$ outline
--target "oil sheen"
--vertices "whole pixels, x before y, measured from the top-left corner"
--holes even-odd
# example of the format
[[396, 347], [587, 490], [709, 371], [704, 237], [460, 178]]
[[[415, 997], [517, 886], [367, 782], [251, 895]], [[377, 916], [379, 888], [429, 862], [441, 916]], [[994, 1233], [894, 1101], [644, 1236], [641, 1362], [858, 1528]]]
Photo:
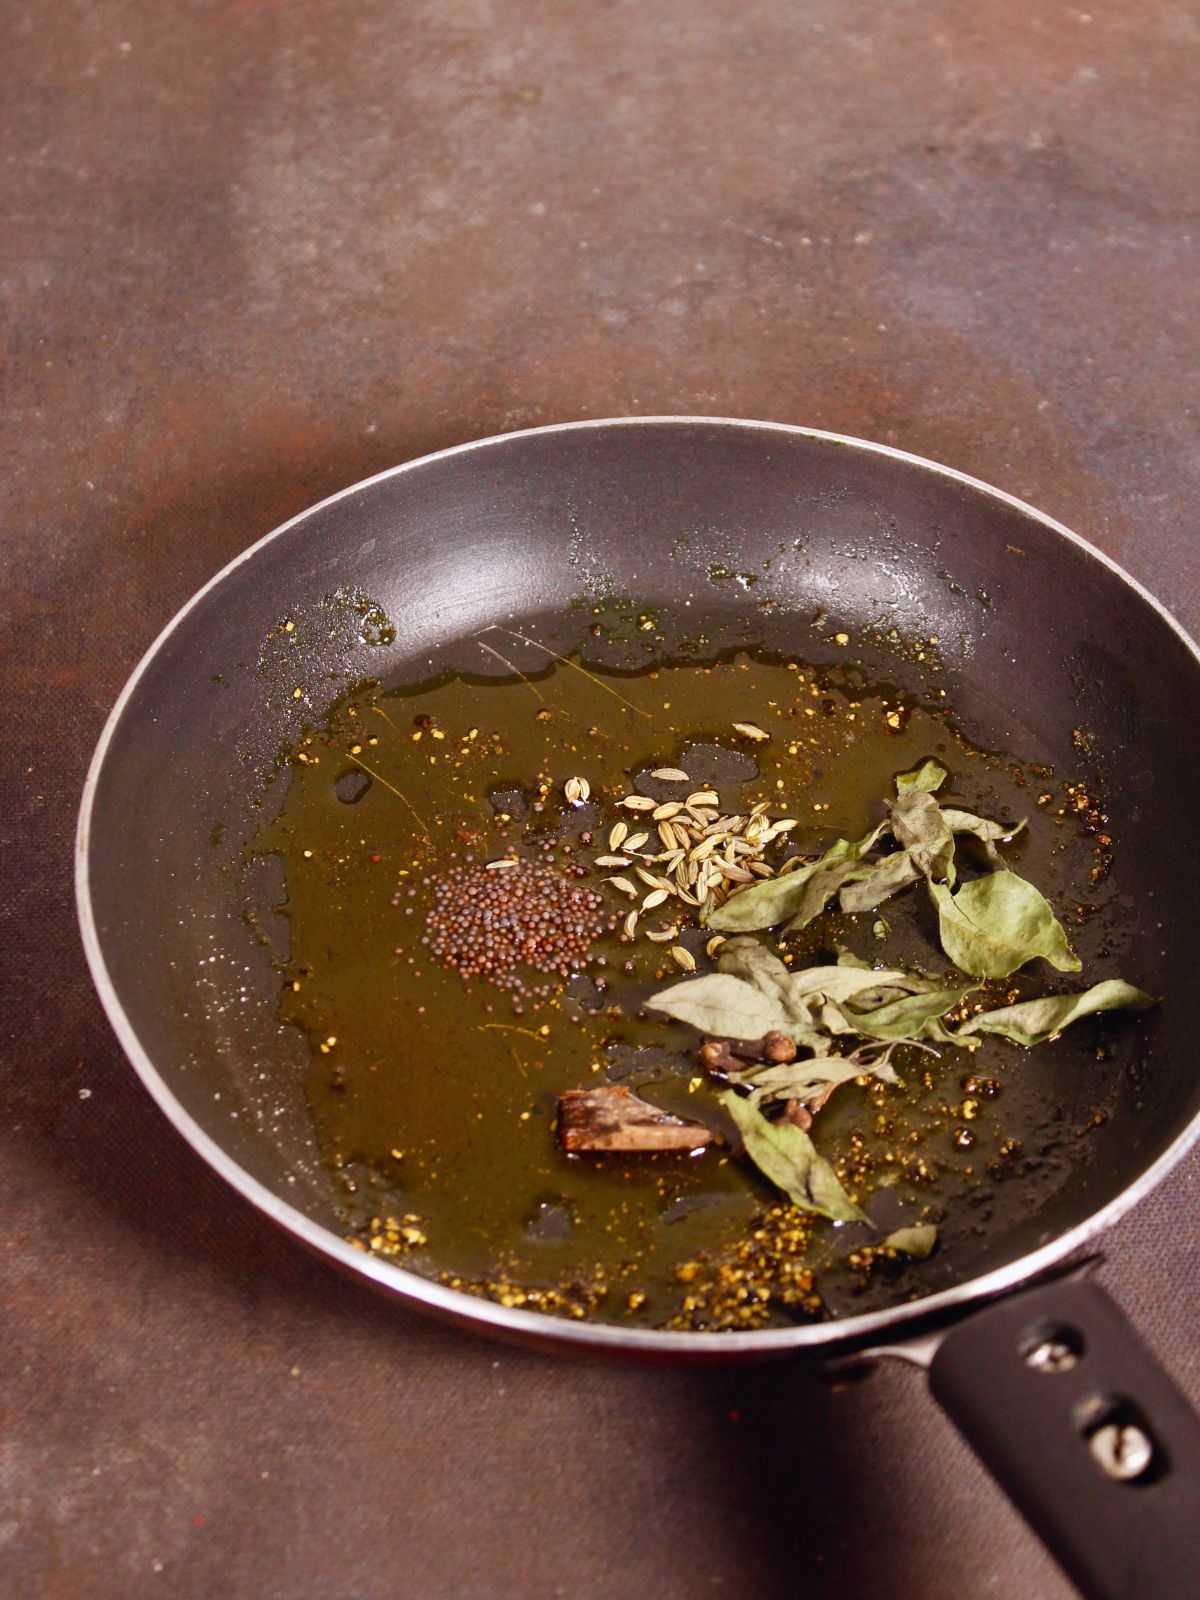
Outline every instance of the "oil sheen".
[[[834, 1226], [791, 1207], [744, 1161], [696, 1057], [697, 1035], [641, 1009], [646, 996], [683, 976], [667, 944], [649, 941], [647, 931], [679, 928], [672, 941], [708, 971], [707, 932], [666, 904], [640, 915], [632, 938], [621, 930], [632, 903], [595, 864], [615, 823], [645, 824], [616, 803], [637, 788], [657, 799], [711, 786], [725, 812], [746, 813], [756, 801], [797, 822], [784, 855], [859, 836], [881, 816], [896, 775], [935, 755], [951, 772], [946, 794], [987, 817], [1029, 823], [1007, 857], [1050, 897], [1073, 936], [1101, 895], [1095, 809], [1061, 776], [967, 744], [944, 713], [862, 686], [846, 671], [745, 652], [618, 675], [561, 658], [535, 677], [451, 675], [400, 690], [363, 689], [287, 754], [287, 798], [253, 848], [282, 858], [292, 945], [282, 968], [281, 1014], [312, 1046], [306, 1091], [322, 1151], [338, 1190], [348, 1238], [408, 1269], [514, 1305], [643, 1325], [721, 1329], [821, 1316], [924, 1292], [980, 1229], [980, 1193], [1020, 1169], [1047, 1115], [1030, 1053], [993, 1040], [976, 1053], [897, 1054], [903, 1086], [846, 1084], [818, 1116], [811, 1135], [879, 1227]], [[531, 973], [528, 984], [507, 990], [438, 962], [424, 940], [435, 887], [454, 868], [491, 862], [510, 853], [565, 872], [604, 895], [606, 928], [567, 980]], [[554, 1135], [559, 1093], [618, 1082], [650, 1101], [729, 1136], [696, 1154], [565, 1156]], [[922, 896], [910, 892], [864, 916], [826, 915], [792, 940], [762, 937], [801, 966], [847, 947], [864, 959], [946, 970]], [[931, 1219], [942, 1232], [938, 1256], [923, 1264], [875, 1256], [879, 1230]], [[649, 778], [664, 766], [688, 773], [688, 786]], [[1095, 1067], [1097, 1105], [1111, 1086], [1112, 1072]]]

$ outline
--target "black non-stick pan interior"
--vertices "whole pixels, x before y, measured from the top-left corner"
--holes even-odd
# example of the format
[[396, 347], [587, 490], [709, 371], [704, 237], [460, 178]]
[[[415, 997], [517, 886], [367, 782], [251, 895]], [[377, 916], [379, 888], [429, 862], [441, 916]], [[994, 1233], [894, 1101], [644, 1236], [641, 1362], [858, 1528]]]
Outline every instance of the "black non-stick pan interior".
[[[337, 1221], [298, 1089], [305, 1043], [276, 1020], [277, 981], [262, 934], [246, 917], [245, 879], [230, 865], [280, 791], [273, 778], [280, 749], [354, 681], [402, 681], [454, 660], [462, 642], [502, 618], [562, 649], [581, 643], [585, 602], [616, 594], [660, 610], [670, 627], [824, 658], [830, 625], [883, 641], [877, 670], [887, 671], [886, 636], [937, 638], [941, 685], [965, 734], [980, 745], [1084, 773], [1110, 808], [1119, 900], [1105, 937], [1121, 972], [1166, 999], [1138, 1030], [1106, 1123], [1073, 1145], [1071, 1131], [1094, 1111], [1087, 1044], [1059, 1046], [1048, 1080], [1047, 1156], [1058, 1176], [1028, 1200], [998, 1208], [961, 1269], [968, 1277], [1016, 1259], [1082, 1224], [1148, 1170], [1200, 1110], [1187, 999], [1193, 986], [1189, 937], [1200, 901], [1200, 855], [1190, 845], [1200, 777], [1200, 670], [1188, 642], [1150, 600], [1088, 548], [1013, 501], [906, 456], [812, 433], [759, 425], [670, 420], [546, 429], [448, 452], [368, 482], [300, 517], [226, 570], [176, 621], [130, 688], [103, 748], [85, 838], [88, 906], [107, 979], [106, 998], [134, 1058], [235, 1163], [289, 1206], [337, 1232]], [[282, 616], [307, 618], [300, 650], [276, 631]]]

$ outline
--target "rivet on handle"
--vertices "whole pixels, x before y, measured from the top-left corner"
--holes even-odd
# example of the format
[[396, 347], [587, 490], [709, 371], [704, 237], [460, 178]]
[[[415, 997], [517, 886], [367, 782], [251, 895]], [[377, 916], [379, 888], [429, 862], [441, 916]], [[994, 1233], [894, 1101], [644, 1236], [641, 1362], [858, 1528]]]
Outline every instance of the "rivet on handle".
[[1084, 1341], [1080, 1331], [1066, 1324], [1055, 1324], [1044, 1321], [1027, 1332], [1019, 1344], [1020, 1353], [1026, 1365], [1038, 1372], [1050, 1374], [1066, 1372], [1075, 1367], [1084, 1353]]
[[1077, 1352], [1060, 1339], [1049, 1338], [1043, 1340], [1033, 1347], [1025, 1356], [1026, 1364], [1037, 1371], [1051, 1373], [1068, 1371], [1076, 1365], [1079, 1358]]

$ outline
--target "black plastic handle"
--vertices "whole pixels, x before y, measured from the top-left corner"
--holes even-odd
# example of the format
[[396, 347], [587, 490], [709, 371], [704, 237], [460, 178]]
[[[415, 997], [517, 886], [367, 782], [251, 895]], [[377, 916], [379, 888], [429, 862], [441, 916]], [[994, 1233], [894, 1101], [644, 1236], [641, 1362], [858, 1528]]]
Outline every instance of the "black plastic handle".
[[938, 1347], [928, 1374], [935, 1397], [1088, 1600], [1189, 1600], [1200, 1595], [1200, 1420], [1108, 1295], [1091, 1281], [1059, 1281], [1006, 1298], [954, 1326]]

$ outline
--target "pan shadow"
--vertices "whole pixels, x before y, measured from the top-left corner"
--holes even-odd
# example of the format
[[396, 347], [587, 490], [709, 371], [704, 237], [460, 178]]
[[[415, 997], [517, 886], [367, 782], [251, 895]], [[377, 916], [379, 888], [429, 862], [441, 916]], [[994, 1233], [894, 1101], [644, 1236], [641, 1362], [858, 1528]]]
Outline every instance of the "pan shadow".
[[694, 1375], [708, 1405], [714, 1458], [722, 1462], [722, 1513], [734, 1518], [742, 1529], [739, 1541], [744, 1552], [746, 1591], [763, 1600], [792, 1600], [795, 1595], [826, 1595], [835, 1526], [841, 1523], [843, 1489], [832, 1397], [814, 1368], [791, 1359], [716, 1369]]

